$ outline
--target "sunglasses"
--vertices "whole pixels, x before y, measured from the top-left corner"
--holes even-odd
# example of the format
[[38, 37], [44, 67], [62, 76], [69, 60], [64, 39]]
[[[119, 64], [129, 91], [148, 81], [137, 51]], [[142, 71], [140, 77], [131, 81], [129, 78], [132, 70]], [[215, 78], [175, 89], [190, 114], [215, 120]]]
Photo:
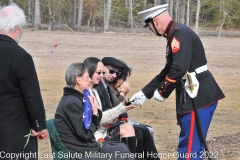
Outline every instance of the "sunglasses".
[[118, 72], [112, 69], [107, 66], [105, 66], [109, 69], [109, 73], [112, 74], [116, 73], [116, 76], [120, 76], [121, 74], [121, 72], [119, 70]]
[[101, 72], [104, 76], [105, 72], [104, 71], [100, 72], [102, 71], [96, 71], [98, 72], [94, 72], [97, 73], [99, 75], [101, 75]]

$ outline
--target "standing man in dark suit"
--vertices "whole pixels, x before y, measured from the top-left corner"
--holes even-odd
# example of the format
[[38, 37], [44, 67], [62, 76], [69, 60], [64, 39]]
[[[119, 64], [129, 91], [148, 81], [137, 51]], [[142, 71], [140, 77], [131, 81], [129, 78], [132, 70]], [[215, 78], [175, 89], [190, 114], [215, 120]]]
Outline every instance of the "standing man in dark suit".
[[18, 45], [23, 32], [23, 28], [26, 23], [26, 19], [23, 10], [14, 4], [9, 5], [0, 9], [0, 56], [1, 54], [0, 63], [0, 136], [0, 155], [2, 159], [9, 159], [9, 154], [11, 153], [13, 159], [37, 159], [37, 153], [38, 149], [37, 136], [40, 135], [42, 130], [46, 128], [45, 113], [44, 107], [37, 76], [34, 64], [31, 55]]
[[[208, 69], [207, 62], [203, 45], [197, 34], [188, 27], [172, 20], [167, 10], [168, 4], [165, 4], [148, 9], [138, 13], [145, 21], [145, 27], [149, 27], [150, 30], [158, 36], [164, 36], [167, 40], [166, 63], [165, 68], [154, 78], [140, 91], [138, 93], [134, 94], [131, 100], [135, 100], [142, 104], [145, 102], [146, 98], [150, 99], [152, 97], [156, 100], [162, 102], [167, 99], [174, 89], [176, 89], [176, 110], [181, 131], [180, 130], [178, 149], [179, 155], [179, 159], [187, 159], [186, 155], [191, 159], [204, 159], [199, 156], [204, 155], [203, 139], [206, 138], [207, 132], [214, 112], [218, 102], [220, 99], [224, 98], [224, 95]], [[199, 125], [196, 127], [197, 118], [196, 113], [198, 113], [201, 124], [202, 132], [204, 134], [200, 134]], [[197, 112], [194, 112], [196, 107]]]

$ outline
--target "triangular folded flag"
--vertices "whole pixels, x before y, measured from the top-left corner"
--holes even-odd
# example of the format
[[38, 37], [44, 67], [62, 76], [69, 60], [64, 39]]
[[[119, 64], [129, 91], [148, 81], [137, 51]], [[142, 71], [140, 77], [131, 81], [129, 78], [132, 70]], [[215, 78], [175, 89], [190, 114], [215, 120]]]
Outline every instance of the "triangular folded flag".
[[83, 121], [85, 129], [90, 129], [90, 125], [92, 120], [92, 108], [88, 95], [89, 97], [90, 93], [87, 89], [85, 90], [84, 91], [83, 101], [84, 105], [83, 107], [84, 111], [83, 116]]

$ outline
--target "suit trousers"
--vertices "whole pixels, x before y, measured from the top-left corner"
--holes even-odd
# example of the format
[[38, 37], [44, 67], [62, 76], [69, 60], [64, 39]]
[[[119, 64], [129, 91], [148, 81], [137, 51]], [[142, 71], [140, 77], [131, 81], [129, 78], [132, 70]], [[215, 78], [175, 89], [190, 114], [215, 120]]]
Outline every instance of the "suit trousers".
[[139, 125], [133, 125], [135, 130], [135, 132], [137, 139], [137, 153], [142, 154], [143, 154], [143, 158], [135, 158], [138, 159], [155, 160], [159, 160], [158, 156], [155, 156], [158, 154], [152, 136], [149, 131], [147, 127]]

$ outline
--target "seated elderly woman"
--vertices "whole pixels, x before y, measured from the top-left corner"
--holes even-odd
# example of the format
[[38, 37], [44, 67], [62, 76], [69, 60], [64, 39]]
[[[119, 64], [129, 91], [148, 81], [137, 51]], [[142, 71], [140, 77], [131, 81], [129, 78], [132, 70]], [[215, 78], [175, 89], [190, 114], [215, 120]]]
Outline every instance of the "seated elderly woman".
[[[97, 107], [97, 103], [95, 98], [90, 95], [89, 98], [92, 109], [92, 115], [90, 123], [90, 127], [87, 129], [83, 122], [84, 114], [84, 104], [87, 99], [83, 100], [83, 93], [89, 88], [91, 80], [89, 77], [88, 71], [83, 63], [72, 63], [67, 69], [66, 73], [65, 78], [67, 85], [63, 90], [65, 90], [56, 110], [55, 117], [55, 124], [56, 128], [59, 133], [59, 137], [70, 153], [67, 158], [76, 159], [96, 159], [98, 156], [98, 159], [120, 159], [122, 158], [119, 153], [120, 150], [122, 154], [123, 153], [130, 153], [127, 147], [124, 143], [99, 143], [94, 139], [94, 134], [99, 127], [102, 113]], [[128, 157], [124, 159], [132, 159]], [[111, 154], [105, 154], [109, 152]]]

